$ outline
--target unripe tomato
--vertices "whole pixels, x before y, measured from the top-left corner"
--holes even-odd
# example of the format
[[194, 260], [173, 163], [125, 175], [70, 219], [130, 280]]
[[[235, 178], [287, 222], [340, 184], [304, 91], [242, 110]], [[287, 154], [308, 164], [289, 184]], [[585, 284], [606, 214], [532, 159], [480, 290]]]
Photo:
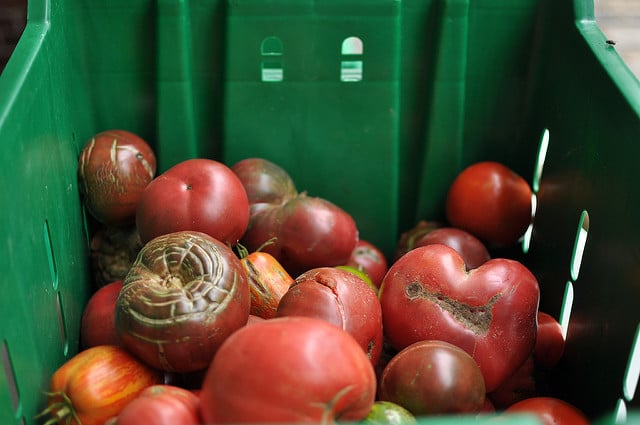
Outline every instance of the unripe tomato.
[[101, 345], [81, 351], [61, 366], [52, 376], [48, 396], [48, 408], [42, 412], [61, 424], [72, 425], [103, 425], [106, 420], [119, 414], [123, 408], [146, 388], [162, 382], [162, 374], [138, 360], [122, 348], [108, 345]]
[[116, 129], [100, 132], [90, 139], [82, 150], [78, 162], [78, 172], [79, 188], [84, 203], [88, 210], [99, 222], [112, 225], [120, 225], [134, 222], [138, 202], [142, 192], [153, 178], [156, 171], [156, 158], [151, 148], [142, 138], [131, 132]]

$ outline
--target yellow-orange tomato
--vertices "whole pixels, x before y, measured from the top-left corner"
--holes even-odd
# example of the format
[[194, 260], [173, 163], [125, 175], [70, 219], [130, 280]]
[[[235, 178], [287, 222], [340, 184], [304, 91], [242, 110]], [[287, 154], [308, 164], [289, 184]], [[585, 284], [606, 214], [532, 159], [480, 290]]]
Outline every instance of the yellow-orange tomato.
[[266, 319], [275, 317], [280, 300], [290, 287], [294, 280], [278, 261], [275, 257], [268, 253], [260, 251], [255, 251], [247, 255], [242, 254], [241, 262], [248, 275], [249, 284], [251, 295], [251, 314]]
[[109, 345], [100, 345], [81, 351], [56, 370], [51, 378], [47, 409], [43, 413], [59, 424], [72, 425], [103, 425], [106, 420], [118, 414], [124, 406], [139, 395], [145, 388], [162, 382], [162, 374], [142, 363], [122, 348]]

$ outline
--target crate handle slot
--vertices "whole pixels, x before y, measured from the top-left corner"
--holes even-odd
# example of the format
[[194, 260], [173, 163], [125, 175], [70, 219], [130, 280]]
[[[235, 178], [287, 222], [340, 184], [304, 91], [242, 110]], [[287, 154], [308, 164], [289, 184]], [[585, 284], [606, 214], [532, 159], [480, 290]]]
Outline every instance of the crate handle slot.
[[351, 36], [344, 39], [341, 46], [341, 55], [343, 56], [343, 60], [341, 61], [340, 78], [341, 82], [360, 82], [363, 78], [363, 61], [357, 57], [363, 55], [364, 49], [363, 43], [361, 38], [355, 36]]
[[264, 39], [261, 44], [261, 54], [262, 58], [261, 67], [261, 78], [262, 82], [280, 82], [284, 80], [283, 57], [283, 44], [280, 38], [273, 36], [269, 36]]

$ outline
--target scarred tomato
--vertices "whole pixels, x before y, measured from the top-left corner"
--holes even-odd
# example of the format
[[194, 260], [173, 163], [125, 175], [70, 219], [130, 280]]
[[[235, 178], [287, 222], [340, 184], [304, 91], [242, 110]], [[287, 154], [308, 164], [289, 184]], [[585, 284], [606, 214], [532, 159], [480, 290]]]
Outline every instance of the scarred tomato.
[[92, 137], [82, 149], [78, 163], [78, 178], [80, 192], [85, 205], [94, 218], [100, 222], [111, 225], [120, 225], [134, 222], [137, 205], [142, 192], [153, 178], [156, 171], [156, 159], [153, 151], [146, 141], [129, 131], [115, 129], [101, 132]]
[[379, 288], [385, 275], [388, 270], [388, 264], [385, 256], [381, 249], [370, 242], [362, 239], [359, 239], [349, 259], [345, 265], [353, 267], [367, 274], [376, 288]]
[[446, 218], [452, 226], [468, 231], [489, 245], [499, 247], [514, 244], [525, 232], [531, 220], [531, 210], [532, 192], [528, 183], [519, 175], [501, 163], [490, 161], [485, 161], [470, 165], [457, 175], [448, 190], [446, 197]]
[[139, 425], [143, 424], [154, 425], [197, 425], [201, 424], [200, 413], [200, 397], [191, 391], [172, 385], [159, 384], [151, 386], [142, 391], [139, 396], [127, 404], [117, 416], [108, 421], [104, 425]]
[[129, 402], [137, 397], [145, 388], [162, 382], [162, 374], [138, 360], [122, 348], [115, 346], [103, 345], [90, 348], [80, 352], [57, 369], [51, 378], [48, 396], [48, 407], [42, 414], [47, 415], [61, 425], [103, 425], [106, 420], [117, 415]]
[[373, 366], [357, 342], [347, 332], [323, 320], [305, 317], [281, 317], [253, 323], [237, 331], [224, 342], [211, 363], [200, 393], [202, 417], [204, 424], [254, 423], [316, 423], [331, 424], [337, 421], [355, 421], [365, 418], [373, 406], [376, 389], [376, 380]]
[[463, 259], [457, 251], [445, 245], [435, 244], [416, 248], [408, 252], [392, 265], [383, 282], [380, 293], [385, 335], [396, 349], [401, 349], [417, 341], [432, 339], [443, 340], [462, 348], [475, 359], [483, 373], [487, 391], [493, 391], [523, 363], [533, 350], [537, 331], [537, 315], [540, 292], [537, 280], [530, 270], [518, 261], [495, 257], [474, 270], [467, 271]]
[[159, 369], [176, 372], [191, 372], [206, 368], [218, 347], [232, 333], [246, 324], [250, 313], [250, 297], [246, 274], [236, 254], [224, 243], [200, 232], [185, 231], [172, 233], [157, 237], [144, 246], [126, 277], [116, 305], [115, 322], [122, 345], [147, 363]]
[[141, 194], [136, 214], [136, 222], [141, 241], [145, 243], [158, 236], [179, 231], [197, 231], [205, 233], [225, 243], [235, 244], [246, 231], [249, 220], [249, 205], [247, 195], [238, 177], [225, 165], [217, 161], [203, 158], [194, 158], [178, 163], [153, 180]]

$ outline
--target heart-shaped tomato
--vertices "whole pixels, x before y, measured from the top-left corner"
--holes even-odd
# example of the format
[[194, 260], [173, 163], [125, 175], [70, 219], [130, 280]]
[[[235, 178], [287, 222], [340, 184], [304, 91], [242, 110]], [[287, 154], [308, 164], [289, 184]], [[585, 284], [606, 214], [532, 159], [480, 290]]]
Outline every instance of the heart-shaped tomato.
[[515, 260], [500, 258], [491, 259], [476, 269], [467, 272], [463, 258], [453, 249], [445, 245], [435, 244], [417, 248], [404, 255], [392, 265], [382, 284], [380, 297], [383, 313], [383, 326], [387, 338], [396, 349], [400, 350], [417, 341], [431, 339], [442, 340], [458, 346], [470, 354], [477, 362], [484, 375], [487, 392], [495, 389], [522, 364], [532, 352], [535, 342], [537, 327], [537, 315], [540, 293], [536, 278], [527, 267]]

